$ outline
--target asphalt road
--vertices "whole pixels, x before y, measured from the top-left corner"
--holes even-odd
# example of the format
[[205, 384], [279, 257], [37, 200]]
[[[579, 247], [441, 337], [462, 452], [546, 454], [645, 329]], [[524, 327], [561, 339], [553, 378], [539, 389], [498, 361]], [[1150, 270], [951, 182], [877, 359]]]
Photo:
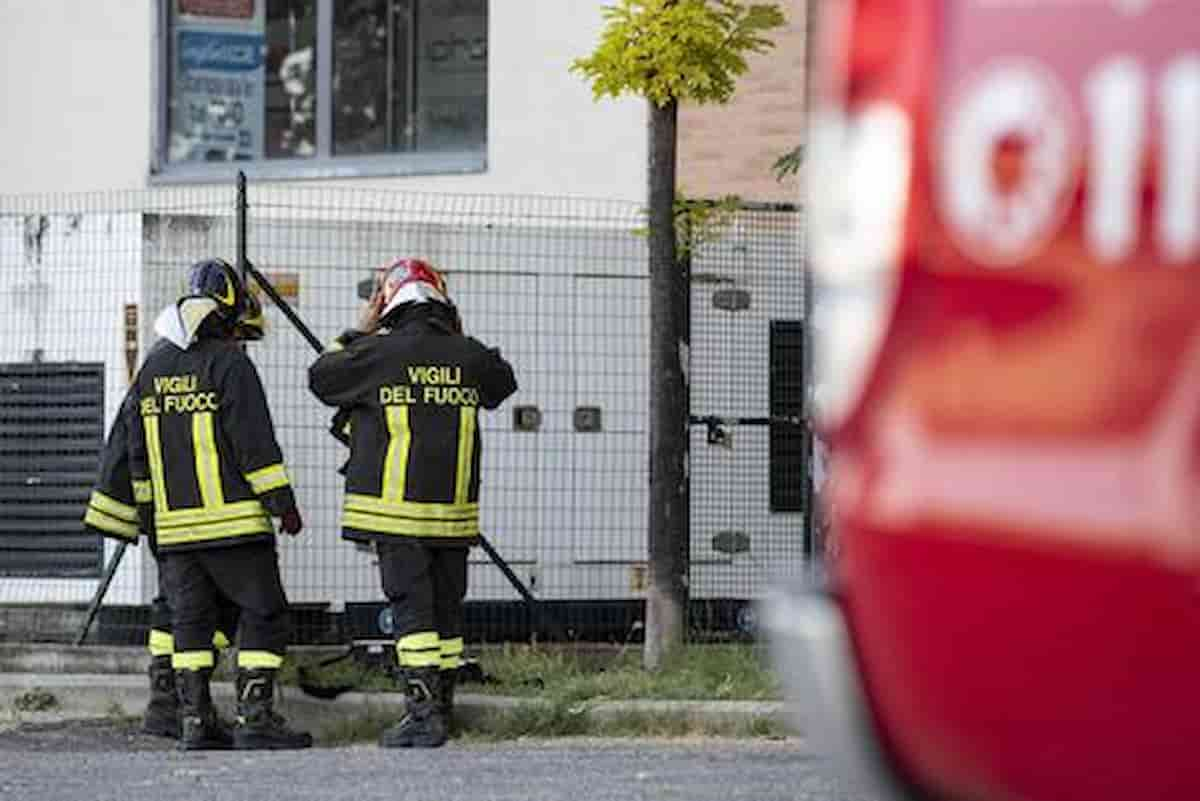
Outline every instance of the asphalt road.
[[867, 801], [843, 791], [817, 771], [818, 764], [799, 741], [696, 740], [678, 741], [572, 739], [491, 744], [454, 742], [439, 750], [385, 751], [369, 745], [287, 752], [227, 752], [181, 753], [171, 749], [172, 743], [136, 734], [129, 727], [99, 722], [67, 722], [0, 730], [0, 799], [52, 801], [233, 801], [237, 799], [351, 799], [357, 801], [624, 801], [659, 800], [708, 801]]

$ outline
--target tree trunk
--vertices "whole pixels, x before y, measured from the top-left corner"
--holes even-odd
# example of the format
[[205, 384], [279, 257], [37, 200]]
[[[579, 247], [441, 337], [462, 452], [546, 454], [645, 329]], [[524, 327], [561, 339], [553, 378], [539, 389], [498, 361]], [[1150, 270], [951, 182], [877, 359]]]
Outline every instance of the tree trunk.
[[[810, 262], [808, 245], [810, 238], [806, 230], [802, 240], [802, 279], [804, 328], [802, 348], [802, 359], [805, 427], [807, 441], [804, 556], [810, 575], [818, 576], [824, 568], [826, 541], [825, 510], [817, 507], [822, 497], [814, 483], [813, 468], [818, 457], [815, 430], [816, 411], [814, 400], [815, 384], [814, 359], [815, 352], [814, 297], [815, 290]], [[809, 2], [806, 7], [804, 96], [805, 100], [805, 120], [810, 119], [810, 111], [815, 108], [814, 66], [817, 62], [816, 56], [818, 11], [816, 2]], [[811, 218], [807, 205], [806, 182], [808, 143], [805, 129], [805, 140], [801, 144], [801, 159], [797, 172], [798, 184], [801, 188], [798, 200], [804, 215], [804, 227]], [[824, 453], [821, 457], [827, 459], [830, 454]]]
[[648, 543], [649, 586], [647, 591], [644, 666], [652, 671], [661, 667], [666, 656], [684, 642], [688, 591], [689, 509], [687, 458], [689, 410], [687, 368], [688, 359], [687, 302], [689, 295], [686, 272], [677, 257], [674, 211], [676, 176], [676, 146], [677, 102], [661, 107], [649, 103], [648, 179], [650, 306], [650, 423]]

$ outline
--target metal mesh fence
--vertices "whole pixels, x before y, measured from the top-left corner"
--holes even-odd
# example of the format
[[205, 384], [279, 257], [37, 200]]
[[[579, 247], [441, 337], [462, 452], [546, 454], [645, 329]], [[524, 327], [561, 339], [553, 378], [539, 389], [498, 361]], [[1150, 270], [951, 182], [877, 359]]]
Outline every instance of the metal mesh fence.
[[[66, 641], [82, 629], [84, 611], [117, 547], [82, 534], [81, 517], [96, 472], [99, 447], [123, 397], [143, 344], [149, 341], [152, 313], [144, 295], [145, 266], [153, 258], [150, 236], [155, 220], [179, 217], [218, 221], [234, 219], [233, 196], [226, 187], [171, 191], [0, 198], [0, 293], [5, 299], [0, 316], [0, 638]], [[157, 578], [148, 550], [140, 547], [125, 554], [104, 598], [108, 607], [137, 627], [145, 618], [144, 607], [153, 596]], [[220, 244], [226, 250], [233, 248], [232, 235]]]
[[[516, 370], [521, 389], [497, 411], [483, 414], [482, 519], [484, 533], [512, 574], [508, 577], [482, 548], [472, 552], [467, 618], [467, 641], [522, 639], [535, 635], [608, 640], [637, 638], [646, 586], [648, 319], [647, 261], [641, 209], [629, 203], [565, 198], [444, 195], [276, 185], [249, 188], [244, 242], [239, 242], [239, 202], [232, 186], [89, 196], [0, 198], [0, 285], [12, 300], [0, 312], [0, 506], [0, 638], [67, 639], [75, 634], [115, 549], [80, 536], [77, 524], [95, 470], [95, 455], [141, 353], [153, 342], [153, 316], [179, 295], [186, 265], [214, 254], [233, 260], [239, 246], [322, 342], [354, 324], [360, 304], [356, 288], [382, 261], [400, 256], [423, 257], [443, 269], [468, 333], [501, 350]], [[804, 568], [808, 443], [803, 424], [801, 219], [794, 207], [746, 206], [723, 221], [692, 253], [690, 622], [695, 639], [753, 630], [752, 603], [775, 577]], [[307, 392], [307, 368], [317, 354], [277, 307], [267, 302], [268, 337], [248, 347], [265, 383], [278, 435], [308, 524], [301, 538], [280, 540], [280, 562], [301, 643], [384, 639], [391, 628], [372, 554], [339, 540], [340, 466], [348, 452], [328, 434], [331, 413]], [[141, 642], [157, 572], [147, 548], [127, 549], [105, 594], [92, 638], [112, 642]], [[55, 391], [71, 402], [56, 417], [34, 414]], [[547, 624], [522, 599], [520, 588], [539, 599]], [[51, 447], [62, 459], [38, 462], [32, 456]]]
[[806, 539], [809, 435], [804, 419], [802, 228], [799, 212], [789, 205], [745, 205], [692, 254], [691, 325], [690, 571], [694, 637], [710, 632], [754, 632], [754, 606], [742, 602], [765, 591], [773, 579], [799, 573], [812, 549]]

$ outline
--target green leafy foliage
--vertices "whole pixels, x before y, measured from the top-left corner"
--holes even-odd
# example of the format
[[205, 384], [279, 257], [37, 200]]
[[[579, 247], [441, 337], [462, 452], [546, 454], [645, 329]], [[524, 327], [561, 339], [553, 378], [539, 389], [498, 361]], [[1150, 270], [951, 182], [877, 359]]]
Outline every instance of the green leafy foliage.
[[[679, 259], [685, 258], [705, 244], [719, 240], [733, 221], [741, 206], [741, 198], [736, 195], [727, 195], [714, 200], [690, 197], [677, 193], [673, 207], [673, 214], [676, 238], [676, 252]], [[633, 233], [638, 236], [648, 236], [649, 230], [644, 226], [634, 229]], [[641, 212], [648, 215], [648, 209]]]
[[736, 195], [727, 195], [715, 200], [677, 197], [674, 209], [677, 241], [677, 249], [681, 255], [686, 256], [704, 244], [717, 241], [727, 230], [741, 207], [741, 199]]
[[774, 46], [764, 33], [785, 23], [783, 13], [776, 4], [744, 4], [735, 0], [620, 0], [620, 4], [603, 9], [607, 24], [596, 49], [589, 57], [574, 60], [570, 68], [590, 80], [596, 98], [630, 93], [645, 97], [660, 107], [676, 100], [725, 103], [733, 94], [736, 78], [747, 70], [746, 54], [764, 52]]
[[775, 161], [772, 168], [776, 176], [777, 180], [781, 181], [790, 176], [798, 173], [802, 158], [802, 146], [798, 145], [797, 147], [781, 156]]

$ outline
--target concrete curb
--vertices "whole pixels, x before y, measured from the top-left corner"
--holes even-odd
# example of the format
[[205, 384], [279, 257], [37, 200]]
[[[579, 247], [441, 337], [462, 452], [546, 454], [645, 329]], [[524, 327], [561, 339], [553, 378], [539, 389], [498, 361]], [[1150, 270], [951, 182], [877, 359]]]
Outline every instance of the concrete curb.
[[[144, 646], [110, 646], [94, 645], [76, 646], [48, 643], [0, 643], [0, 673], [61, 674], [144, 674], [148, 665], [148, 652]], [[346, 650], [341, 646], [293, 646], [288, 650], [297, 655], [334, 655]]]
[[73, 674], [125, 674], [142, 673], [147, 669], [148, 659], [146, 648], [100, 646], [74, 647], [31, 644], [25, 645], [0, 644], [0, 672], [44, 675], [68, 673]]
[[[0, 643], [0, 723], [139, 715], [144, 708], [148, 698], [147, 651], [139, 646], [72, 646], [49, 643]], [[787, 723], [782, 702], [738, 701], [599, 700], [577, 704], [570, 710], [601, 724], [633, 714], [685, 720], [712, 727], [747, 726], [761, 720]], [[399, 693], [347, 692], [332, 700], [313, 699], [294, 687], [283, 687], [281, 694], [280, 710], [299, 725], [309, 727], [316, 733], [369, 716], [400, 717], [403, 701]], [[467, 726], [487, 715], [550, 703], [538, 698], [478, 694], [459, 691], [455, 701], [458, 714]], [[37, 688], [52, 694], [58, 706], [44, 711], [20, 711], [13, 703]], [[231, 684], [216, 682], [213, 689], [214, 697], [224, 709], [232, 709], [234, 694]], [[290, 648], [293, 654], [312, 656], [342, 653], [342, 646], [311, 646]]]
[[[72, 719], [137, 716], [144, 710], [148, 697], [148, 682], [144, 676], [113, 674], [0, 673], [0, 728], [23, 722], [51, 722]], [[615, 720], [632, 713], [654, 717], [680, 719], [715, 727], [748, 726], [759, 720], [785, 721], [782, 702], [632, 700], [584, 702], [571, 710], [600, 723]], [[404, 697], [398, 693], [347, 692], [332, 700], [313, 699], [293, 687], [283, 687], [280, 694], [280, 711], [299, 727], [311, 729], [318, 738], [345, 724], [369, 718], [400, 718]], [[550, 703], [541, 699], [461, 693], [456, 697], [456, 713], [467, 726], [487, 715]], [[225, 681], [213, 684], [214, 700], [228, 713], [232, 711], [235, 696], [233, 685]], [[53, 704], [49, 708], [30, 711], [28, 702], [40, 700]]]

